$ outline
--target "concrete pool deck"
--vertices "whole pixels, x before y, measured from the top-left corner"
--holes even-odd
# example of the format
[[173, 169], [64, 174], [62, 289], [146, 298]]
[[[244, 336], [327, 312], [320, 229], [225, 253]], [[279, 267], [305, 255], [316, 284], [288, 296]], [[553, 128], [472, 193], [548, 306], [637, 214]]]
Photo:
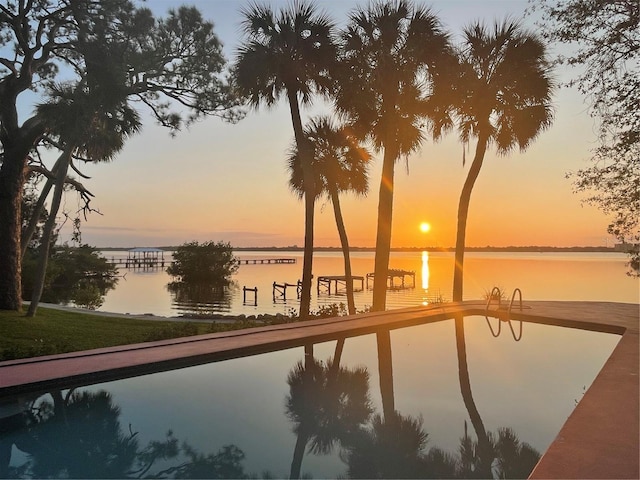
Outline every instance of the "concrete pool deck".
[[[0, 398], [25, 397], [50, 389], [85, 385], [220, 360], [370, 333], [383, 329], [392, 329], [449, 319], [456, 315], [484, 315], [485, 303], [475, 302], [435, 305], [286, 324], [169, 340], [28, 359], [0, 362]], [[532, 473], [530, 478], [639, 478], [639, 411], [640, 401], [638, 373], [640, 360], [639, 331], [640, 306], [636, 304], [601, 302], [524, 301], [524, 309], [511, 311], [511, 319], [620, 334], [621, 339], [611, 355]]]

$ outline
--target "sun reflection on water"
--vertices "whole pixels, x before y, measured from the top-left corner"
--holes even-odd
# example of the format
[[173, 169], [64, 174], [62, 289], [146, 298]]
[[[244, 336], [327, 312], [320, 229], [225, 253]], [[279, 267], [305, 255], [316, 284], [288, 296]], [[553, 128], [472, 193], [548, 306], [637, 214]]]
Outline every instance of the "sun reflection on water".
[[428, 251], [422, 251], [422, 266], [421, 270], [422, 274], [422, 289], [424, 290], [423, 297], [422, 305], [427, 306], [429, 303], [428, 297], [429, 281], [429, 255]]

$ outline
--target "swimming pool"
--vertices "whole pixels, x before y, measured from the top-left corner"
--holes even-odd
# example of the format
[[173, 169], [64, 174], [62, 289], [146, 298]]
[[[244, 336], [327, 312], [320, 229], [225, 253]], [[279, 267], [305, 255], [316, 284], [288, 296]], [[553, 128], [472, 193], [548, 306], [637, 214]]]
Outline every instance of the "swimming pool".
[[145, 468], [148, 475], [188, 477], [285, 477], [303, 475], [315, 477], [432, 476], [488, 471], [519, 477], [546, 450], [620, 339], [617, 335], [526, 323], [519, 342], [506, 329], [496, 339], [482, 316], [472, 316], [456, 322], [452, 319], [392, 330], [379, 329], [374, 333], [330, 341], [87, 386], [53, 391], [5, 401], [0, 438], [10, 476], [137, 477]]

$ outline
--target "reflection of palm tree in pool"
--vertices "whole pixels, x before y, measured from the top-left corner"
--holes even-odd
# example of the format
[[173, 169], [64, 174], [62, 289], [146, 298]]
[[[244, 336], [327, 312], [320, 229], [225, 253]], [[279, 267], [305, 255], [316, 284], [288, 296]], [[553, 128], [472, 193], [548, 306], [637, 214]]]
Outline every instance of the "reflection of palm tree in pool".
[[[495, 478], [528, 478], [541, 456], [539, 452], [528, 444], [520, 441], [513, 430], [508, 427], [498, 428], [497, 433], [487, 432], [488, 441], [494, 458], [491, 468], [491, 475]], [[485, 478], [485, 473], [481, 471], [481, 466], [484, 461], [479, 455], [479, 443], [468, 436], [466, 422], [464, 435], [460, 440], [460, 445], [459, 449], [460, 457], [458, 464], [456, 476], [460, 478]]]
[[[21, 425], [16, 425], [13, 434], [7, 436], [5, 431], [0, 430], [0, 443], [9, 444], [9, 451], [3, 448], [1, 472], [3, 478], [33, 477], [38, 478], [141, 478], [147, 475], [162, 478], [172, 475], [178, 478], [240, 478], [246, 476], [241, 463], [245, 454], [235, 445], [226, 445], [214, 454], [203, 455], [185, 443], [180, 444], [170, 432], [164, 441], [153, 441], [143, 449], [139, 448], [136, 432], [122, 430], [119, 419], [121, 409], [113, 403], [111, 395], [104, 391], [93, 392], [69, 390], [65, 395], [60, 389], [50, 393], [52, 400], [36, 400], [22, 416]], [[12, 445], [29, 455], [27, 462], [17, 467], [10, 467]], [[149, 473], [156, 461], [174, 459], [183, 456], [175, 466], [167, 466], [162, 472]]]
[[422, 419], [409, 416], [404, 416], [395, 410], [391, 339], [389, 330], [383, 330], [376, 333], [379, 377], [383, 415], [377, 415], [373, 418], [370, 429], [361, 429], [356, 436], [351, 438], [351, 443], [344, 445], [343, 459], [347, 463], [349, 478], [387, 478], [442, 477], [452, 476], [455, 471], [455, 459], [437, 448], [431, 448], [428, 453], [424, 452], [427, 442], [428, 434], [422, 429]]
[[378, 359], [378, 369], [383, 411], [385, 418], [395, 415], [395, 405], [393, 381], [392, 355], [390, 334], [390, 330], [378, 331], [376, 336]]
[[428, 435], [422, 428], [422, 419], [409, 416], [404, 416], [395, 411], [392, 415], [375, 415], [370, 428], [360, 432], [345, 449], [343, 457], [348, 466], [348, 477], [353, 478], [412, 478], [451, 477], [455, 471], [455, 460], [438, 449], [432, 448], [427, 455], [424, 451], [427, 443]]
[[499, 478], [524, 478], [528, 477], [541, 455], [527, 443], [521, 443], [511, 428], [499, 428], [497, 438], [491, 432], [487, 432], [479, 412], [473, 398], [467, 361], [464, 325], [464, 318], [458, 315], [455, 319], [455, 329], [460, 387], [464, 403], [466, 407], [478, 440], [474, 442], [467, 434], [466, 421], [464, 437], [461, 438], [459, 475], [468, 478], [473, 475], [483, 478], [492, 478], [492, 472], [499, 471]]
[[457, 353], [459, 377], [460, 387], [464, 403], [467, 410], [478, 439], [478, 448], [477, 467], [481, 476], [487, 478], [491, 477], [491, 467], [493, 460], [493, 451], [484, 424], [474, 401], [471, 389], [469, 373], [467, 362], [465, 337], [464, 330], [464, 318], [458, 315], [455, 319], [455, 330]]
[[113, 404], [109, 393], [102, 391], [95, 393], [70, 391], [65, 395], [58, 390], [50, 393], [54, 402], [44, 401], [36, 404], [29, 414], [24, 431], [14, 439], [17, 448], [29, 454], [30, 460], [29, 470], [32, 475], [39, 478], [66, 476], [73, 478], [111, 478], [126, 477], [133, 465], [138, 451], [138, 444], [134, 434], [124, 434], [119, 423], [120, 409]]
[[309, 444], [309, 451], [315, 454], [329, 454], [338, 443], [347, 443], [368, 419], [372, 411], [369, 396], [369, 375], [365, 367], [358, 367], [351, 369], [340, 367], [338, 361], [330, 359], [324, 363], [306, 354], [304, 363], [299, 361], [289, 373], [287, 381], [290, 387], [290, 392], [286, 399], [286, 415], [295, 423], [294, 430], [297, 436], [291, 468], [290, 478], [299, 478], [304, 452]]

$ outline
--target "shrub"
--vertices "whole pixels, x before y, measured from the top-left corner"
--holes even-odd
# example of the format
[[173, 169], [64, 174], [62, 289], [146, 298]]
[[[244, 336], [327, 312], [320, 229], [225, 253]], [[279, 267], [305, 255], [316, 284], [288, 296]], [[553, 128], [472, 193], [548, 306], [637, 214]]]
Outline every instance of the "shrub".
[[239, 261], [233, 254], [232, 248], [229, 243], [208, 241], [202, 244], [194, 241], [188, 242], [177, 248], [173, 255], [174, 260], [167, 269], [167, 273], [182, 283], [189, 284], [204, 284], [216, 286], [225, 286], [229, 284], [231, 275], [235, 273], [239, 266]]
[[[96, 248], [85, 244], [74, 248], [65, 244], [54, 249], [48, 262], [43, 294], [41, 298], [42, 302], [65, 304], [72, 302], [78, 306], [90, 309], [99, 308], [102, 304], [106, 293], [115, 287], [118, 281], [117, 274], [117, 268], [109, 263]], [[24, 298], [30, 298], [32, 293], [38, 260], [38, 253], [29, 249], [23, 260], [23, 268], [22, 285]]]

